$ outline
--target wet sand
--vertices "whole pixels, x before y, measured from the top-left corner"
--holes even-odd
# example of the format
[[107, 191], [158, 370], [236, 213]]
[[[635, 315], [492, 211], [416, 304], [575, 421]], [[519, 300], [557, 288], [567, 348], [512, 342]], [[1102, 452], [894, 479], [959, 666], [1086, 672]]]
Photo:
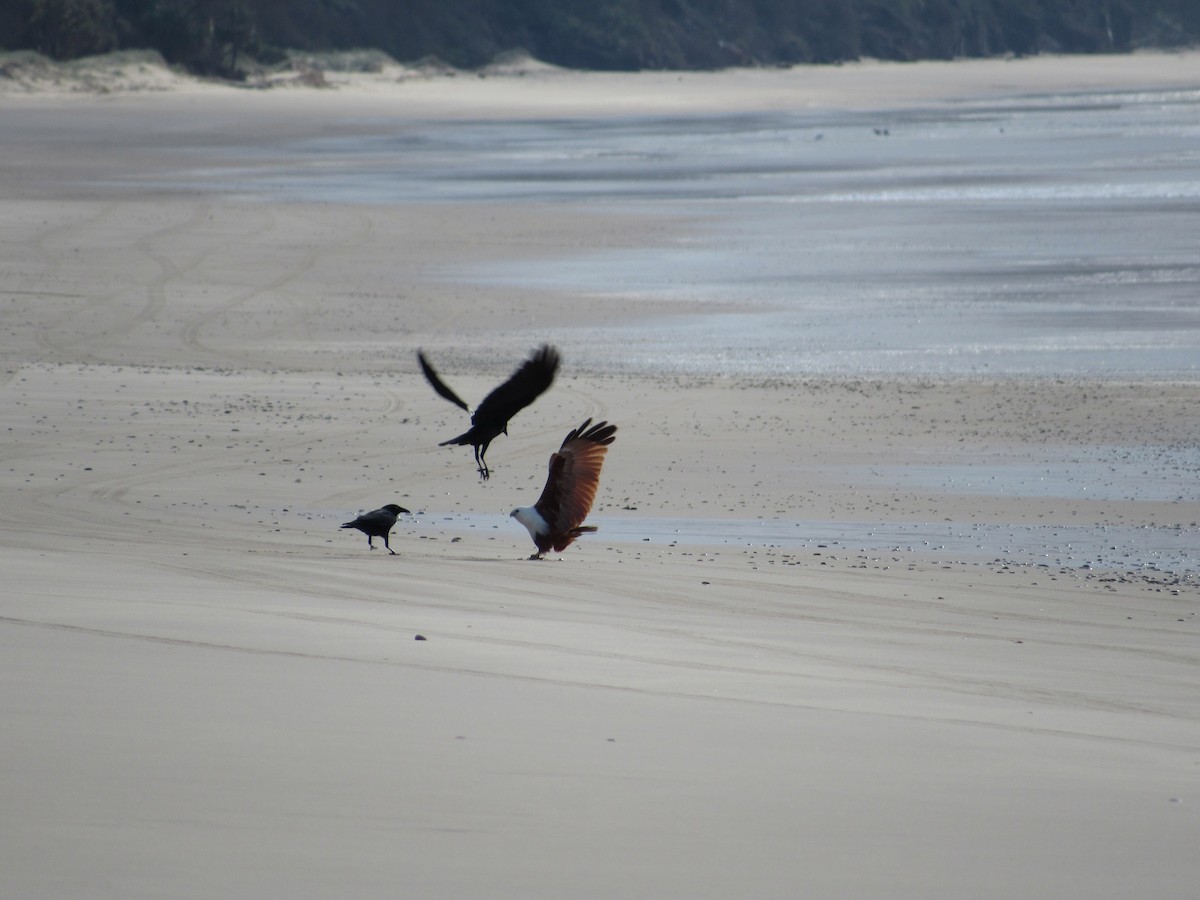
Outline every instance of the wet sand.
[[[577, 302], [570, 290], [445, 278], [451, 268], [658, 241], [677, 218], [551, 203], [309, 203], [194, 188], [256, 143], [332, 135], [363, 118], [611, 114], [632, 108], [714, 115], [751, 106], [863, 108], [1053, 91], [1200, 86], [1196, 55], [633, 77], [534, 73], [259, 92], [188, 86], [151, 94], [0, 96], [0, 172], [3, 561], [0, 885], [12, 896], [394, 895], [529, 896], [1190, 896], [1194, 887], [1200, 711], [1196, 561], [1198, 386], [1195, 379], [842, 377], [673, 374], [588, 360], [587, 329], [640, 321], [644, 301]], [[593, 516], [601, 530], [547, 563], [528, 563], [528, 536], [503, 514], [537, 497], [550, 450], [586, 415], [619, 423]], [[465, 421], [419, 379], [413, 351], [427, 346], [461, 394], [478, 400], [539, 340], [555, 340], [567, 361], [554, 390], [517, 417], [489, 453], [495, 477], [480, 485], [467, 450], [435, 447]], [[391, 558], [337, 524], [390, 501], [418, 512], [397, 524]], [[1015, 530], [1045, 538], [1046, 555], [1005, 545]], [[939, 528], [979, 540], [939, 547]]]

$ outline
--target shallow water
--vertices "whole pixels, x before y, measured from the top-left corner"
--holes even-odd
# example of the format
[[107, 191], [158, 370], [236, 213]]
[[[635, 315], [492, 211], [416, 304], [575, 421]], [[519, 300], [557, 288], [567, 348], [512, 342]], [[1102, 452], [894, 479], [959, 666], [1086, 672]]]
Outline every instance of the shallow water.
[[[1017, 565], [1045, 565], [1075, 570], [1188, 574], [1200, 573], [1200, 448], [1154, 446], [1134, 447], [1103, 446], [1029, 450], [1019, 460], [1004, 455], [965, 463], [912, 461], [890, 465], [871, 464], [855, 476], [867, 489], [906, 490], [982, 497], [1059, 498], [1065, 501], [1091, 500], [1119, 505], [1122, 501], [1171, 503], [1169, 517], [1154, 525], [973, 523], [946, 521], [859, 521], [764, 518], [661, 516], [600, 512], [587, 520], [602, 530], [593, 540], [623, 545], [689, 549], [721, 547], [731, 550], [773, 550], [846, 560], [864, 556], [880, 565], [895, 562], [891, 557], [978, 563], [1000, 560]], [[433, 513], [417, 517], [415, 534], [486, 534], [523, 546], [525, 530], [505, 515], [485, 513]]]
[[1074, 500], [1161, 502], [1180, 503], [1180, 515], [1194, 515], [1200, 508], [1200, 447], [1143, 446], [1139, 447], [1075, 447], [1068, 450], [1044, 451], [1036, 459], [1016, 460], [1010, 458], [978, 459], [969, 464], [940, 461], [889, 466], [871, 465], [870, 474], [884, 483], [900, 488], [945, 491], [950, 493], [983, 496], [1044, 497]]
[[[1194, 573], [1200, 571], [1200, 528], [1189, 526], [1130, 527], [894, 522], [792, 521], [595, 515], [588, 520], [601, 530], [580, 540], [649, 548], [755, 550], [806, 551], [806, 560], [819, 556], [850, 561], [861, 555], [885, 564], [903, 562], [910, 557], [951, 562], [1003, 562], [1020, 565], [1047, 565], [1067, 569], [1146, 573]], [[524, 528], [504, 515], [474, 513], [422, 516], [417, 519], [416, 533], [456, 535], [488, 533], [519, 543], [527, 536]]]
[[443, 281], [551, 290], [567, 297], [618, 297], [649, 301], [645, 319], [590, 329], [572, 359], [578, 367], [694, 373], [864, 375], [1008, 375], [1196, 378], [1200, 364], [1200, 90], [1056, 95], [883, 113], [760, 113], [726, 116], [469, 122], [362, 121], [362, 132], [262, 148], [269, 170], [253, 158], [183, 174], [173, 181], [229, 193], [321, 202], [515, 202], [577, 207], [581, 216], [595, 211], [678, 216], [679, 232], [638, 249], [600, 250], [456, 266], [439, 273]]

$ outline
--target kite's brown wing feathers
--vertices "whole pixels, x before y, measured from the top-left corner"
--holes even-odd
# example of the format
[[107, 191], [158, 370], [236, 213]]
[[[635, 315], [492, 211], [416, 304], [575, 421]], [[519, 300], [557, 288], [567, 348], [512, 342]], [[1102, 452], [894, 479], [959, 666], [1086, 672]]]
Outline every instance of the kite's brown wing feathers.
[[601, 470], [609, 444], [615, 439], [616, 426], [602, 422], [589, 429], [590, 419], [568, 435], [560, 449], [551, 456], [548, 477], [544, 490], [535, 507], [550, 527], [551, 534], [558, 538], [581, 526], [590, 511], [597, 492]]

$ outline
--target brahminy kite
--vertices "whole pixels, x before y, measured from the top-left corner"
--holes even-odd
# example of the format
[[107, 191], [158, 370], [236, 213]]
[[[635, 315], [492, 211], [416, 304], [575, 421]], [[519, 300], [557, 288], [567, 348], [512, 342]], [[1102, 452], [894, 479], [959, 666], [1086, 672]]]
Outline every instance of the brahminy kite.
[[[508, 421], [519, 411], [530, 404], [551, 386], [560, 363], [560, 358], [556, 349], [549, 345], [543, 345], [513, 373], [509, 379], [486, 396], [472, 415], [472, 426], [468, 431], [438, 445], [472, 445], [481, 481], [491, 477], [485, 457], [490, 442], [501, 434], [507, 434]], [[426, 378], [438, 394], [466, 411], [470, 412], [469, 406], [443, 382], [422, 352], [418, 351], [419, 363]]]
[[561, 552], [583, 533], [597, 532], [597, 527], [582, 525], [591, 508], [598, 488], [600, 473], [608, 447], [615, 439], [616, 426], [602, 421], [592, 427], [590, 418], [567, 435], [559, 450], [550, 456], [548, 478], [539, 500], [531, 507], [518, 507], [509, 514], [527, 528], [538, 550], [529, 559], [542, 559], [550, 549]]

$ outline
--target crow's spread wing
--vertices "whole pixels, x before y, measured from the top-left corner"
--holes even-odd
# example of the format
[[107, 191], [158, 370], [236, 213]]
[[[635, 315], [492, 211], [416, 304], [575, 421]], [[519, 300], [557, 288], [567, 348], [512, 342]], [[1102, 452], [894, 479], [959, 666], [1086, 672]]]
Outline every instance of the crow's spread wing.
[[437, 394], [448, 400], [466, 411], [470, 411], [468, 404], [456, 395], [442, 380], [422, 352], [418, 351], [418, 357], [422, 372]]
[[513, 373], [509, 379], [487, 395], [477, 408], [472, 421], [479, 422], [495, 422], [502, 428], [512, 416], [531, 403], [552, 384], [560, 363], [559, 353], [551, 345], [543, 345]]

